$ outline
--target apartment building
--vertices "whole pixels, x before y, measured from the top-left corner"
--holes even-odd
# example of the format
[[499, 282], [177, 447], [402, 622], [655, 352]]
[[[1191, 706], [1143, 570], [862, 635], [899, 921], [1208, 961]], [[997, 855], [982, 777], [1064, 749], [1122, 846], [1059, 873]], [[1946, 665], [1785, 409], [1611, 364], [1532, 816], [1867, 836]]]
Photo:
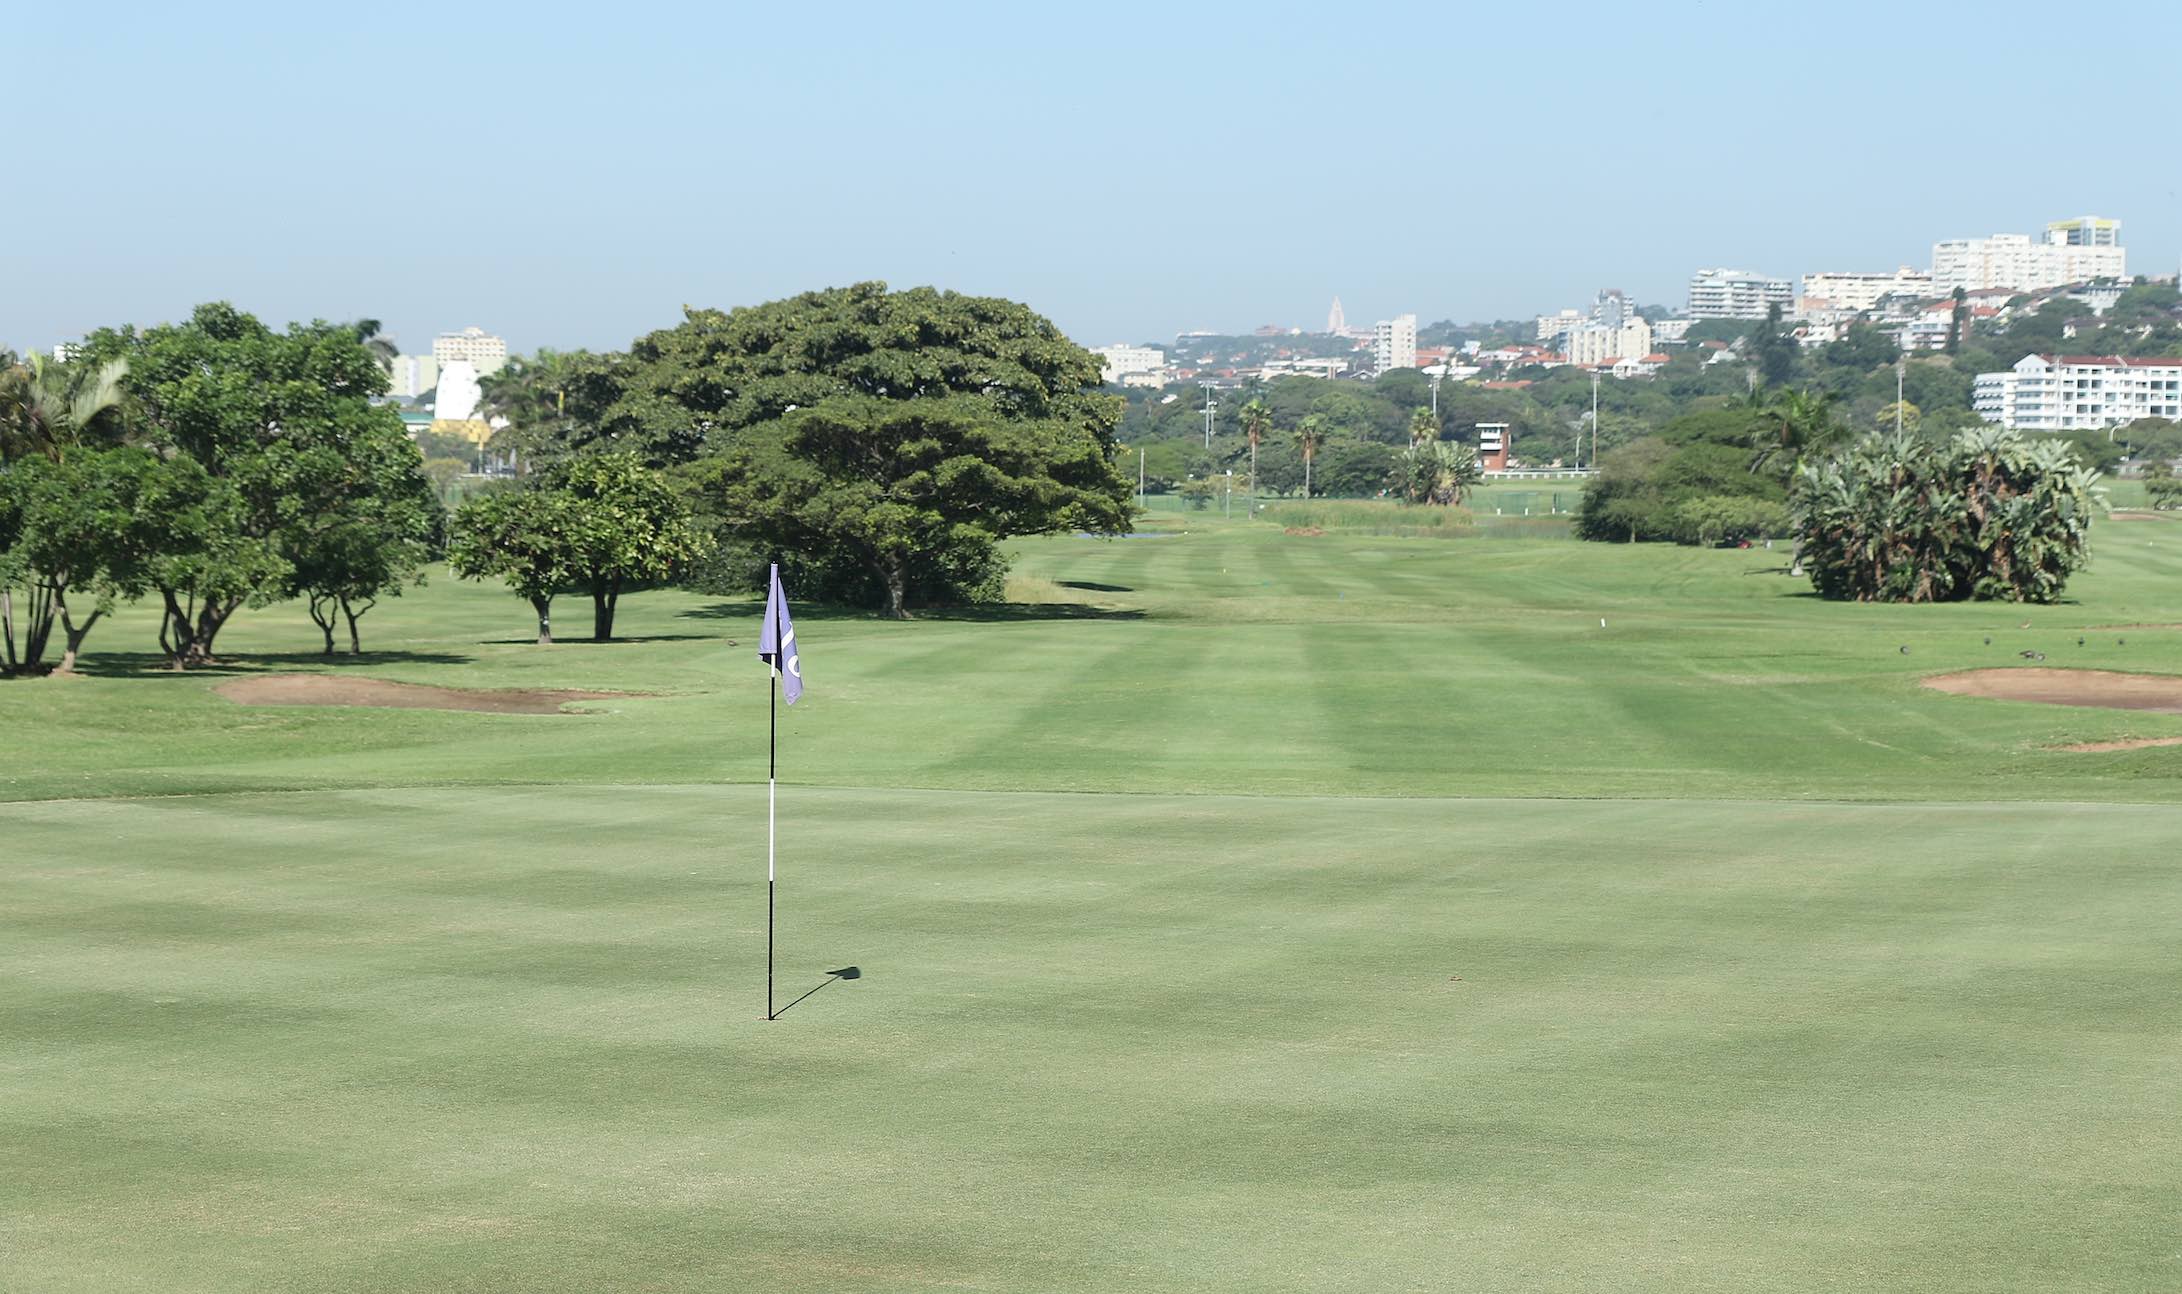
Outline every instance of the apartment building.
[[401, 354], [394, 357], [389, 364], [390, 395], [403, 398], [417, 397], [433, 390], [439, 382], [439, 362], [431, 356]]
[[1904, 266], [1891, 273], [1823, 272], [1803, 276], [1801, 295], [1797, 303], [1798, 316], [1825, 310], [1867, 311], [1875, 308], [1881, 300], [1889, 296], [1928, 298], [1938, 295], [1932, 274]]
[[467, 361], [478, 376], [490, 375], [505, 366], [509, 354], [505, 340], [473, 326], [454, 333], [442, 333], [434, 341], [432, 359], [442, 368], [456, 361]]
[[2042, 237], [2018, 234], [1998, 234], [1985, 238], [1952, 239], [1933, 244], [1932, 278], [1937, 291], [1999, 289], [2034, 291], [2103, 278], [2126, 279], [2126, 252], [2120, 241], [2120, 221], [2088, 216], [2050, 223]]
[[1794, 305], [1794, 291], [1790, 282], [1735, 269], [1716, 268], [1700, 270], [1690, 280], [1688, 316], [1694, 319], [1758, 319], [1766, 317], [1771, 306], [1778, 305], [1785, 312]]
[[1166, 353], [1158, 348], [1116, 344], [1093, 349], [1092, 353], [1100, 358], [1104, 383], [1115, 384], [1132, 375], [1155, 373], [1166, 367], [1167, 360]]
[[1416, 350], [1417, 318], [1415, 314], [1403, 314], [1391, 320], [1378, 321], [1374, 329], [1374, 362], [1378, 373], [1400, 368], [1415, 368], [1417, 364]]
[[1628, 357], [1641, 357], [1652, 353], [1652, 329], [1644, 319], [1633, 316], [1617, 327], [1601, 323], [1589, 323], [1573, 328], [1566, 333], [1564, 350], [1570, 363], [1580, 365], [1600, 365]]
[[1973, 408], [1984, 420], [2011, 428], [2048, 431], [2116, 426], [2150, 416], [2182, 421], [2182, 358], [2128, 358], [2113, 356], [2064, 356], [2032, 354], [2022, 359], [2009, 371], [1977, 375], [1974, 383]]

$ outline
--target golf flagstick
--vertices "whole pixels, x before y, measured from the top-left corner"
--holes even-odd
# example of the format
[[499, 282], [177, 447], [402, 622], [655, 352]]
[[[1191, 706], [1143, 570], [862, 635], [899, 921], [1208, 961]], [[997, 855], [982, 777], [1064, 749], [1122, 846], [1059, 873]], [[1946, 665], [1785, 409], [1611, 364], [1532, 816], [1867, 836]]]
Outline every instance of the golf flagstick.
[[767, 968], [766, 1020], [775, 1020], [775, 926], [777, 877], [777, 748], [778, 706], [783, 697], [791, 707], [802, 696], [803, 686], [793, 624], [775, 562], [771, 568], [764, 623], [761, 631], [758, 655], [769, 667]]
[[777, 711], [779, 687], [777, 668], [769, 677], [769, 763], [768, 786], [768, 895], [766, 1017], [769, 1021], [774, 1019], [774, 964], [775, 930], [777, 759]]

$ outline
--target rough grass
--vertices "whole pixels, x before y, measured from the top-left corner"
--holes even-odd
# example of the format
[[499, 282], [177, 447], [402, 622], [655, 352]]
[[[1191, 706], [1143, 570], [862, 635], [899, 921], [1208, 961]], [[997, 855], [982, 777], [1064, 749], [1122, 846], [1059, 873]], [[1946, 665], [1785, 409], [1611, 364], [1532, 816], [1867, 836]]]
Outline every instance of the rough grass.
[[1477, 533], [1473, 516], [1464, 508], [1408, 504], [1390, 500], [1338, 500], [1282, 501], [1267, 504], [1261, 514], [1261, 521], [1285, 528], [1357, 535], [1446, 538], [1469, 537]]

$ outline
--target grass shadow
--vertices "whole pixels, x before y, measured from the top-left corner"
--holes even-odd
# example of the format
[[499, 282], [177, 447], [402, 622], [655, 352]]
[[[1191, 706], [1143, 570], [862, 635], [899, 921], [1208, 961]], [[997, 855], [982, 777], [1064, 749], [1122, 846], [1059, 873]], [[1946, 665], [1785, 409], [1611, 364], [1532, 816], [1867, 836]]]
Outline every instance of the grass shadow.
[[859, 966], [853, 965], [827, 972], [827, 978], [801, 995], [773, 1011], [771, 1018], [776, 1020], [792, 1008], [808, 999], [823, 989], [840, 980], [858, 980], [863, 976]]
[[[573, 647], [689, 641], [720, 641], [720, 635], [692, 633], [688, 634], [664, 634], [625, 636], [618, 635], [602, 641], [589, 636], [557, 637], [546, 647]], [[479, 640], [481, 646], [519, 646], [538, 645], [535, 636], [506, 639]]]
[[[1086, 603], [1006, 603], [912, 608], [911, 615], [916, 620], [952, 622], [1005, 622], [1071, 620], [1137, 620], [1147, 618], [1142, 610], [1098, 607]], [[879, 622], [886, 618], [871, 609], [815, 604], [794, 606], [793, 615], [798, 622], [864, 621]], [[758, 603], [719, 603], [678, 613], [681, 617], [697, 619], [759, 619], [764, 608]]]
[[1057, 582], [1060, 587], [1086, 591], [1116, 593], [1123, 593], [1136, 591], [1132, 587], [1088, 581], [1061, 580]]
[[344, 653], [329, 656], [319, 652], [255, 652], [231, 655], [182, 671], [173, 670], [166, 656], [155, 652], [102, 652], [79, 659], [76, 672], [87, 677], [136, 679], [247, 675], [276, 670], [309, 667], [317, 670], [383, 667], [389, 665], [465, 665], [475, 663], [475, 656], [441, 651], [368, 651], [359, 655]]

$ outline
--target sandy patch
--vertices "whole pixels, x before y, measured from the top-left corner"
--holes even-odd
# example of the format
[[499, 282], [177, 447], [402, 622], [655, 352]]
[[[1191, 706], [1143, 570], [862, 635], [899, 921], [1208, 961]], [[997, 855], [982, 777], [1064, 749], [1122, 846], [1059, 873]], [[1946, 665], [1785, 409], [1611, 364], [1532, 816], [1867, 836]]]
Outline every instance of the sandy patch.
[[237, 704], [261, 706], [336, 706], [390, 708], [420, 708], [505, 714], [561, 714], [567, 702], [610, 699], [633, 694], [572, 690], [510, 689], [460, 689], [318, 674], [282, 674], [228, 680], [215, 687], [215, 693]]
[[2182, 715], [2182, 677], [2062, 668], [1994, 668], [1932, 676], [1923, 680], [1923, 686], [1958, 695], [2068, 706], [2116, 708]]
[[2182, 745], [2182, 737], [2128, 739], [2070, 744], [2050, 748], [2058, 751], [2080, 753], [2103, 753]]

